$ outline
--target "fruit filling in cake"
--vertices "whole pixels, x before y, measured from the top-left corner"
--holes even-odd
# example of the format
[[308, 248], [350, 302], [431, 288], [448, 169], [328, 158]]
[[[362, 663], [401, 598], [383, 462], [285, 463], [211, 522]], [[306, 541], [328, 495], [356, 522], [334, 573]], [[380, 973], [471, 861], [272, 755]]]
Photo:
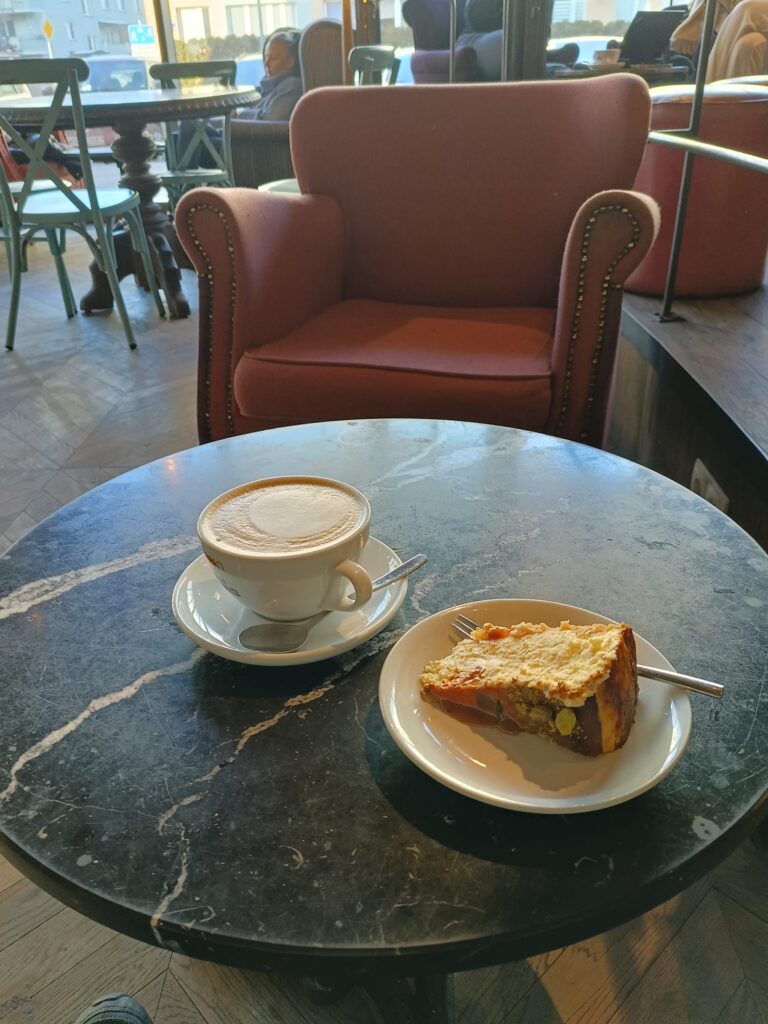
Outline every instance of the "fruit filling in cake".
[[564, 621], [555, 627], [542, 624], [522, 623], [508, 627], [486, 624], [472, 632], [472, 638], [459, 642], [448, 656], [426, 665], [420, 677], [421, 697], [463, 721], [498, 728], [511, 733], [532, 732], [585, 755], [608, 753], [620, 748], [626, 741], [634, 721], [638, 691], [636, 651], [632, 629], [624, 624], [595, 624], [578, 626]]

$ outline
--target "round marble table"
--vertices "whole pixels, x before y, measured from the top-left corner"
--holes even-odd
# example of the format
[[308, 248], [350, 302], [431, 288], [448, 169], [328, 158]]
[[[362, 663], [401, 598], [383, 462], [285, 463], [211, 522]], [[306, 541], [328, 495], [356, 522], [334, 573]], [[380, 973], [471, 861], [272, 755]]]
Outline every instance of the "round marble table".
[[[181, 289], [178, 257], [185, 259], [176, 240], [175, 229], [164, 210], [153, 201], [161, 186], [161, 179], [151, 171], [150, 165], [156, 153], [155, 142], [145, 129], [148, 124], [194, 118], [207, 118], [257, 103], [260, 95], [254, 86], [226, 86], [214, 83], [199, 85], [186, 85], [177, 88], [82, 92], [82, 100], [85, 122], [88, 127], [112, 127], [118, 136], [112, 146], [114, 156], [122, 168], [119, 185], [137, 190], [141, 199], [140, 210], [159, 284], [164, 292], [172, 318], [183, 318], [189, 316], [189, 305]], [[51, 96], [14, 96], [0, 98], [0, 112], [16, 125], [29, 128], [39, 128], [50, 109]], [[79, 304], [85, 312], [112, 307], [114, 301], [105, 275], [94, 262], [90, 267], [94, 286]], [[117, 232], [115, 236], [119, 278], [136, 272], [130, 238], [127, 232]], [[72, 128], [71, 104], [66, 100], [56, 125], [57, 130]]]
[[[0, 560], [0, 847], [16, 866], [64, 902], [122, 932], [178, 951], [231, 964], [313, 974], [420, 974], [459, 970], [535, 954], [610, 928], [665, 900], [711, 868], [759, 823], [768, 781], [768, 556], [736, 525], [692, 493], [638, 466], [577, 444], [504, 428], [447, 422], [392, 420], [307, 425], [239, 437], [186, 451], [123, 475], [81, 497], [42, 523]], [[404, 758], [384, 728], [377, 700], [378, 676], [387, 651], [411, 624], [449, 605], [481, 597], [537, 597], [576, 604], [630, 622], [680, 669], [727, 684], [722, 703], [694, 695], [692, 739], [680, 763], [659, 786], [616, 808], [574, 816], [540, 816], [495, 809], [443, 788]], [[405, 605], [382, 634], [337, 659], [294, 668], [268, 669], [232, 663], [202, 652], [176, 628], [168, 603], [175, 580], [198, 552], [194, 521], [207, 500], [239, 482], [268, 475], [309, 472], [336, 477], [362, 487], [373, 503], [373, 533], [403, 555], [425, 550], [431, 561], [411, 581]]]

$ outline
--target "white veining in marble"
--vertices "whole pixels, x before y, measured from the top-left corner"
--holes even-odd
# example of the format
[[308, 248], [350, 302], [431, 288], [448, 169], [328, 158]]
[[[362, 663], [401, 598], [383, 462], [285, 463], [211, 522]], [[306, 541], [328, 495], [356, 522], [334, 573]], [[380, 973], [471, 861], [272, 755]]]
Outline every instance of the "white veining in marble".
[[52, 600], [81, 585], [95, 581], [111, 574], [129, 569], [148, 561], [173, 557], [200, 547], [198, 540], [187, 537], [174, 537], [147, 543], [133, 553], [109, 562], [84, 567], [59, 575], [33, 581], [0, 599], [0, 620], [23, 613], [35, 606]]
[[182, 825], [181, 830], [180, 863], [180, 869], [173, 886], [165, 895], [151, 917], [150, 926], [160, 946], [164, 944], [157, 930], [160, 919], [170, 906], [183, 892], [189, 875], [189, 862], [188, 841]]
[[122, 688], [92, 700], [83, 711], [66, 723], [48, 734], [20, 755], [11, 767], [9, 783], [0, 794], [0, 803], [4, 802], [14, 793], [18, 786], [18, 773], [28, 764], [48, 752], [97, 712], [131, 698], [142, 689], [162, 677], [189, 671], [206, 652], [198, 649], [185, 661], [145, 673]]
[[[304, 708], [327, 694], [339, 679], [343, 679], [361, 661], [378, 653], [394, 644], [406, 630], [401, 628], [396, 630], [386, 630], [363, 645], [338, 659], [338, 668], [328, 676], [320, 686], [304, 694], [297, 695], [286, 700], [282, 707], [271, 717], [246, 728], [239, 737], [231, 754], [215, 766], [207, 773], [190, 782], [189, 785], [205, 784], [213, 781], [222, 769], [234, 763], [241, 752], [250, 740], [275, 726], [294, 710]], [[158, 819], [157, 830], [161, 835], [180, 809], [198, 801], [208, 794], [205, 790], [184, 797], [162, 812]]]

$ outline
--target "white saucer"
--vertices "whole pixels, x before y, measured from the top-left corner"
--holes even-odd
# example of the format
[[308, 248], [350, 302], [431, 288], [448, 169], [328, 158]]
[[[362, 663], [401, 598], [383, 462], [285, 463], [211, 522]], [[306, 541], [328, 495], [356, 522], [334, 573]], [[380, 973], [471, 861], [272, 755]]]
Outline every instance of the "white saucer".
[[[670, 772], [684, 752], [691, 730], [691, 710], [687, 692], [675, 686], [640, 678], [636, 720], [626, 744], [616, 752], [595, 757], [584, 756], [530, 734], [511, 735], [491, 728], [466, 724], [421, 699], [418, 678], [426, 662], [445, 656], [457, 642], [450, 625], [461, 611], [476, 621], [508, 625], [525, 621], [555, 625], [566, 619], [575, 624], [613, 621], [601, 615], [573, 606], [538, 600], [485, 600], [441, 611], [412, 627], [391, 650], [381, 671], [379, 694], [382, 716], [393, 739], [408, 758], [443, 785], [480, 801], [524, 812], [570, 814], [600, 809], [623, 802], [653, 787]], [[663, 668], [673, 668], [656, 648], [635, 633], [639, 664]]]
[[[172, 597], [172, 610], [177, 624], [188, 637], [203, 648], [224, 658], [248, 664], [271, 666], [299, 665], [331, 658], [357, 647], [382, 630], [393, 618], [403, 603], [407, 592], [407, 579], [377, 591], [365, 605], [351, 612], [332, 612], [313, 627], [304, 645], [296, 651], [286, 654], [258, 652], [242, 646], [239, 641], [240, 632], [248, 626], [265, 621], [244, 607], [223, 588], [216, 578], [206, 558], [202, 554], [186, 568], [176, 583]], [[385, 544], [370, 537], [360, 560], [371, 577], [376, 578], [401, 564], [402, 559]]]

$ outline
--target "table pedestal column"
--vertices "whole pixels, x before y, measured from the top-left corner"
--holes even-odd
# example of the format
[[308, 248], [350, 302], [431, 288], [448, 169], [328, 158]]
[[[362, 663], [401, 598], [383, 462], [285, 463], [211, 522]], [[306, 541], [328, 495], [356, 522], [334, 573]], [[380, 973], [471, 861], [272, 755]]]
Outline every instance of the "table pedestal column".
[[363, 988], [385, 1021], [395, 1021], [399, 1024], [449, 1024], [449, 1016], [446, 975], [435, 975], [421, 976], [411, 979], [383, 976], [366, 976], [353, 979], [334, 976], [318, 976], [302, 979], [302, 984], [310, 999], [319, 1005], [326, 1005], [339, 1001], [355, 986]]
[[[171, 318], [189, 317], [190, 307], [181, 289], [181, 274], [173, 252], [176, 231], [165, 213], [153, 200], [161, 186], [161, 179], [150, 171], [150, 164], [156, 152], [154, 140], [145, 133], [145, 123], [131, 119], [115, 122], [114, 129], [119, 136], [112, 145], [112, 151], [123, 170], [119, 183], [121, 187], [132, 188], [140, 195], [140, 212], [159, 286], [164, 293]], [[91, 291], [81, 299], [80, 308], [87, 313], [97, 309], [113, 308], [113, 296], [105, 276], [94, 262], [91, 268], [93, 283]], [[147, 284], [140, 266], [135, 266], [128, 228], [114, 232], [118, 278], [134, 273], [145, 288]]]

